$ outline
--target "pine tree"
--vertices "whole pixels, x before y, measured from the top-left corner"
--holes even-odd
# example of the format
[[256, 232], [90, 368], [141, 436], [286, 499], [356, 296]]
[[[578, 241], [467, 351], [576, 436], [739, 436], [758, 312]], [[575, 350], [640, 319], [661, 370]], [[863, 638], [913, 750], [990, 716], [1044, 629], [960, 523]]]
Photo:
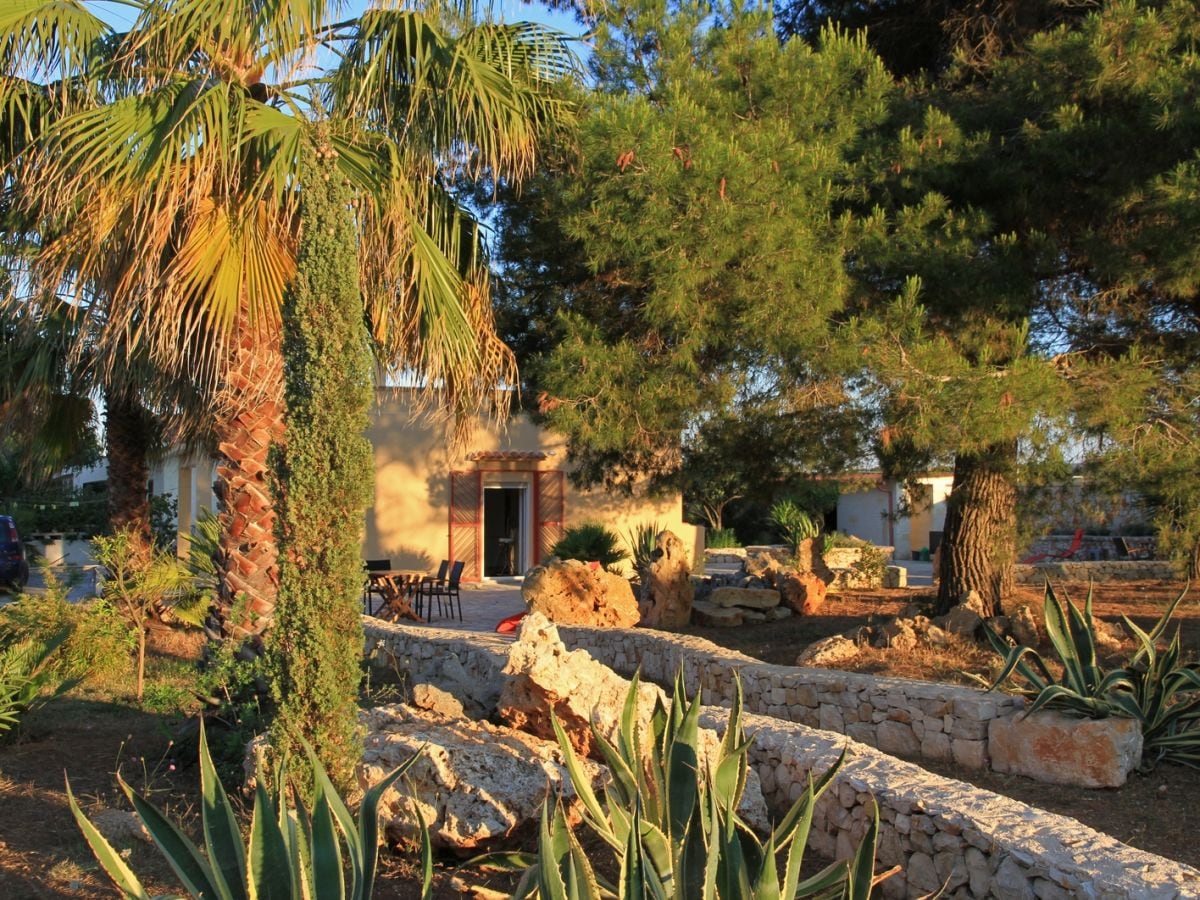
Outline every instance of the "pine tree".
[[[500, 321], [521, 355], [527, 395], [536, 399], [541, 419], [568, 437], [575, 474], [584, 483], [630, 484], [679, 471], [681, 441], [703, 422], [714, 428], [731, 415], [741, 420], [769, 407], [770, 413], [831, 419], [851, 399], [824, 366], [830, 324], [840, 315], [850, 285], [841, 263], [849, 235], [833, 207], [853, 186], [853, 148], [884, 114], [891, 80], [861, 39], [830, 35], [821, 49], [778, 42], [768, 13], [731, 4], [651, 2], [622, 9], [620, 20], [601, 20], [591, 63], [597, 88], [584, 97], [578, 140], [507, 208], [500, 232], [507, 284]], [[797, 442], [806, 466], [835, 468], [818, 446]]]
[[1120, 3], [1087, 16], [1074, 28], [1045, 31], [968, 82], [952, 71], [939, 85], [912, 89], [893, 142], [880, 139], [855, 273], [870, 315], [857, 323], [869, 377], [881, 390], [888, 437], [925, 454], [954, 455], [956, 476], [943, 545], [939, 603], [944, 607], [972, 588], [998, 606], [1010, 584], [1016, 509], [1013, 487], [1022, 465], [1040, 454], [1077, 450], [1079, 435], [1100, 430], [1127, 451], [1140, 446], [1142, 454], [1125, 457], [1143, 490], [1153, 494], [1155, 463], [1144, 454], [1161, 452], [1162, 473], [1178, 472], [1178, 453], [1193, 453], [1195, 421], [1181, 422], [1186, 374], [1195, 364], [1198, 332], [1195, 240], [1198, 126], [1194, 50], [1198, 19], [1194, 5]]
[[283, 318], [286, 410], [286, 449], [276, 451], [274, 462], [281, 564], [276, 626], [268, 635], [272, 694], [279, 707], [272, 731], [275, 749], [301, 755], [300, 738], [310, 741], [333, 778], [342, 786], [350, 786], [359, 754], [356, 713], [362, 651], [360, 542], [363, 517], [373, 492], [373, 454], [365, 435], [371, 399], [371, 357], [362, 313], [350, 192], [333, 165], [332, 149], [319, 145], [307, 168], [311, 176], [303, 186], [301, 237], [296, 278], [286, 293]]

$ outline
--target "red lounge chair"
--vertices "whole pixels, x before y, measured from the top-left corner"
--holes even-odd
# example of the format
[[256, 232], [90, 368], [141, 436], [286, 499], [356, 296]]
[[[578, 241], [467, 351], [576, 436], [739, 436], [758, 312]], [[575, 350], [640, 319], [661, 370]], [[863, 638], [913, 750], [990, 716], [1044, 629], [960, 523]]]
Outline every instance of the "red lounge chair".
[[1028, 564], [1039, 562], [1045, 559], [1059, 559], [1064, 560], [1073, 557], [1080, 549], [1083, 541], [1084, 529], [1081, 528], [1076, 530], [1072, 542], [1066, 550], [1060, 553], [1044, 553], [1032, 555], [1021, 560], [1021, 563]]

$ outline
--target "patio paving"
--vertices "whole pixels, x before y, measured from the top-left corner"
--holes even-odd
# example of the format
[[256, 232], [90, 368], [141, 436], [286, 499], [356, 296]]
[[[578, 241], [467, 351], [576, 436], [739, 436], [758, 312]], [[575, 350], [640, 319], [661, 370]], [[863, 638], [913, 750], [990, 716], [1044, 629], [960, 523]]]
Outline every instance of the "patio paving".
[[[483, 632], [492, 632], [502, 619], [524, 611], [525, 607], [518, 584], [503, 584], [490, 583], [483, 585], [463, 585], [461, 592], [462, 619], [438, 616], [434, 604], [434, 616], [428, 627], [444, 630]], [[401, 624], [421, 627], [422, 623], [405, 620]]]

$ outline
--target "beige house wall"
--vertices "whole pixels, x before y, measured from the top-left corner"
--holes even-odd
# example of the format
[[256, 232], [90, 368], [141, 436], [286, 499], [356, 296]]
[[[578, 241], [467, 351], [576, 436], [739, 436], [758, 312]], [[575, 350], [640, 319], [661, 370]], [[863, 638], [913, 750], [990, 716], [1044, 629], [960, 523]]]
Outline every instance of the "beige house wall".
[[[453, 454], [448, 451], [441, 426], [414, 417], [408, 391], [401, 389], [379, 389], [368, 435], [375, 450], [376, 477], [375, 502], [366, 519], [363, 558], [389, 558], [394, 567], [432, 570], [449, 555], [451, 471], [480, 472], [483, 485], [526, 487], [531, 504], [537, 472], [566, 469], [566, 440], [532, 424], [525, 416], [514, 416], [504, 429], [481, 420], [463, 449]], [[599, 521], [624, 538], [636, 524], [655, 522], [675, 532], [692, 550], [693, 565], [703, 558], [703, 529], [682, 522], [682, 498], [677, 494], [654, 498], [642, 496], [627, 497], [602, 491], [578, 491], [566, 480], [563, 523], [567, 528], [588, 521]], [[533, 558], [534, 535], [526, 532], [521, 569], [541, 561]], [[506, 453], [544, 454], [540, 459], [511, 460], [489, 459], [486, 454]]]

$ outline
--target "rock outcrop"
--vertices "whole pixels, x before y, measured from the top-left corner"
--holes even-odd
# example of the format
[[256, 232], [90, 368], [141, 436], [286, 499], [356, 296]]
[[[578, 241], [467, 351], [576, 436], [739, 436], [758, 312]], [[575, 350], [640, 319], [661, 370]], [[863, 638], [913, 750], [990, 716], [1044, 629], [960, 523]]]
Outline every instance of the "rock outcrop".
[[[400, 782], [383, 794], [380, 809], [384, 832], [392, 838], [416, 836], [416, 812], [425, 820], [434, 846], [465, 852], [501, 846], [537, 825], [546, 791], [563, 791], [569, 816], [578, 815], [571, 800], [576, 796], [556, 745], [515, 729], [448, 717], [433, 711], [393, 704], [369, 710], [360, 717], [368, 729], [359, 781], [364, 789], [378, 782], [420, 749], [423, 754]], [[594, 781], [600, 778], [602, 768], [587, 760], [582, 763]]]
[[694, 589], [691, 578], [691, 567], [683, 542], [671, 531], [662, 531], [657, 537], [651, 563], [646, 572], [642, 573], [641, 600], [641, 622], [645, 625], [671, 629], [685, 627], [691, 618]]
[[[615, 743], [630, 683], [582, 650], [567, 651], [554, 625], [541, 615], [532, 614], [523, 621], [518, 639], [511, 648], [498, 712], [506, 723], [535, 735], [553, 737], [550, 711], [558, 718], [573, 748], [582, 755], [600, 756], [592, 732], [592, 724], [607, 739]], [[751, 769], [740, 813], [755, 830], [767, 829], [769, 820], [757, 776]], [[644, 682], [638, 684], [637, 721], [642, 735], [651, 733], [651, 719], [656, 703], [670, 704], [661, 688]], [[715, 731], [701, 728], [700, 743], [702, 763], [718, 752], [720, 741]]]
[[785, 570], [777, 575], [776, 582], [784, 601], [792, 610], [801, 615], [815, 615], [821, 608], [826, 600], [827, 583], [813, 572], [796, 572]]
[[628, 628], [637, 625], [640, 619], [638, 604], [628, 580], [620, 576], [575, 560], [553, 560], [546, 565], [533, 568], [525, 576], [522, 586], [522, 597], [530, 613], [540, 613], [553, 622], [566, 625]]

